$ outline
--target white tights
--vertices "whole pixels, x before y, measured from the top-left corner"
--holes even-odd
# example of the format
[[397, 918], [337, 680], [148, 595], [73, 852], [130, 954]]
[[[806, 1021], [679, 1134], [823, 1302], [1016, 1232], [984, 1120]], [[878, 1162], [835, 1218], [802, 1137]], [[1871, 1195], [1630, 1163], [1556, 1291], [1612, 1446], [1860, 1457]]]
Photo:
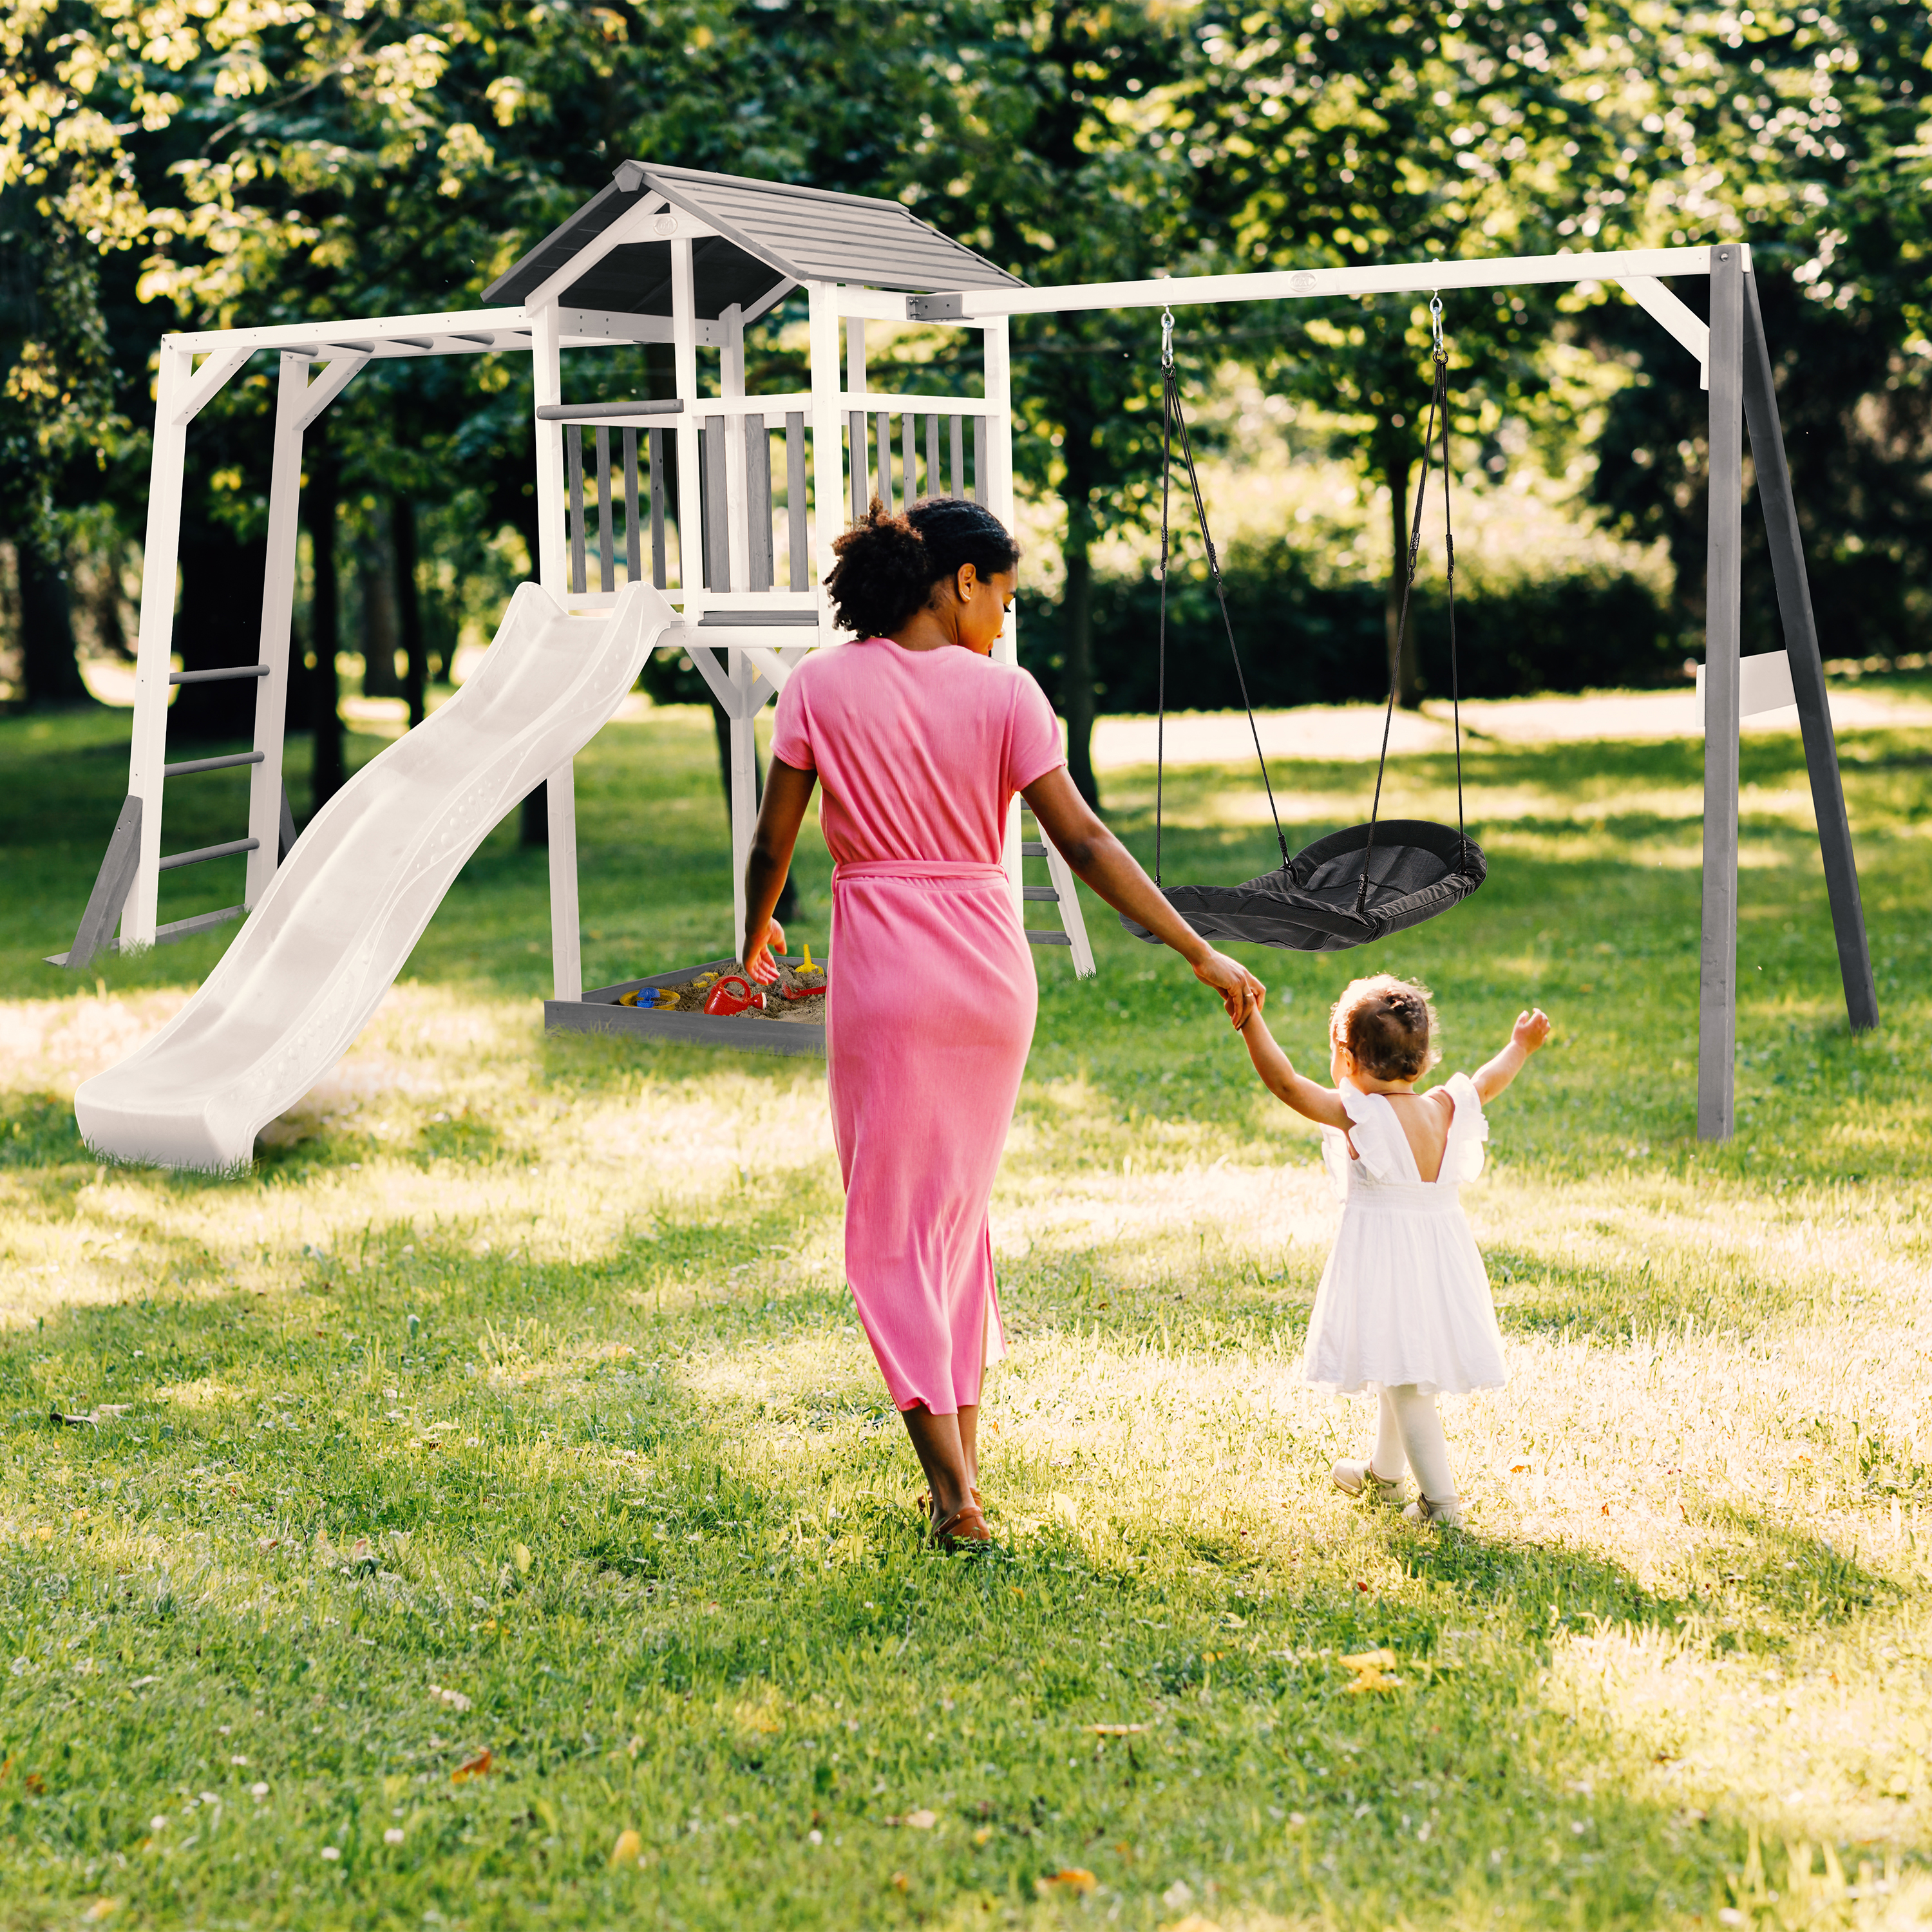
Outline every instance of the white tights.
[[1394, 1480], [1412, 1468], [1423, 1496], [1432, 1504], [1454, 1501], [1456, 1492], [1448, 1447], [1432, 1394], [1424, 1394], [1412, 1384], [1379, 1388], [1378, 1432], [1370, 1463], [1373, 1474], [1384, 1480]]

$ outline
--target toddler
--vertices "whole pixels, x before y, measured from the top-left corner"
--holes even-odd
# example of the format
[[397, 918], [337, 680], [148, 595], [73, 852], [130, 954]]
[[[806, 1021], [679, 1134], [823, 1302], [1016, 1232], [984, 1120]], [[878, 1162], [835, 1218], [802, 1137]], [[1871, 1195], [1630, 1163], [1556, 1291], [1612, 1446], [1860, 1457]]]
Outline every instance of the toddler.
[[1331, 1011], [1330, 1088], [1298, 1075], [1256, 1010], [1241, 1030], [1257, 1072], [1271, 1093], [1323, 1129], [1324, 1152], [1344, 1212], [1337, 1239], [1318, 1287], [1306, 1343], [1304, 1372], [1310, 1383], [1352, 1393], [1376, 1385], [1380, 1413], [1375, 1445], [1366, 1460], [1336, 1462], [1331, 1479], [1343, 1491], [1391, 1504], [1403, 1500], [1405, 1472], [1413, 1471], [1420, 1495], [1403, 1512], [1409, 1521], [1460, 1523], [1460, 1510], [1436, 1396], [1503, 1385], [1501, 1340], [1484, 1264], [1459, 1203], [1459, 1184], [1480, 1174], [1488, 1130], [1483, 1106], [1504, 1090], [1549, 1036], [1551, 1023], [1540, 1010], [1520, 1014], [1508, 1044], [1472, 1077], [1460, 1072], [1421, 1095], [1414, 1084], [1437, 1061], [1436, 1016], [1426, 988], [1383, 974], [1352, 982]]

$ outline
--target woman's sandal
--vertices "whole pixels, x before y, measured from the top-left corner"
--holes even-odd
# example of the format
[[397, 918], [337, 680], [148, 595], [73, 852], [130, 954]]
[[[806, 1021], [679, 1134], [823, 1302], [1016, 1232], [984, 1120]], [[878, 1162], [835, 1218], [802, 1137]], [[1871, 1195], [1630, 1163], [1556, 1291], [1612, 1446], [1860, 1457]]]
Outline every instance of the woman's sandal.
[[932, 1540], [939, 1546], [949, 1550], [970, 1545], [989, 1546], [994, 1540], [976, 1499], [968, 1501], [946, 1517], [934, 1521], [932, 1529]]

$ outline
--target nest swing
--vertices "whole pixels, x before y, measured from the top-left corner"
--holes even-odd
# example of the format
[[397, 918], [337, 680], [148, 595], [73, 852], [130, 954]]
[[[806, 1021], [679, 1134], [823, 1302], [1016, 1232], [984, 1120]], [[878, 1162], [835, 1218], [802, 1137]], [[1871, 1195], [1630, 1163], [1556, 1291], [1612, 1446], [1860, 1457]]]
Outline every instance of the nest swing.
[[[1163, 448], [1155, 884], [1177, 912], [1202, 937], [1312, 952], [1346, 950], [1408, 928], [1448, 910], [1481, 885], [1487, 872], [1484, 854], [1464, 829], [1449, 488], [1447, 365], [1440, 298], [1432, 298], [1435, 371], [1397, 634], [1390, 653], [1390, 684], [1371, 819], [1316, 841], [1291, 856], [1282, 831], [1227, 605], [1219, 560], [1210, 532], [1172, 357], [1171, 311], [1162, 313]], [[1162, 886], [1160, 859], [1164, 783], [1165, 672], [1172, 459], [1177, 438], [1283, 861], [1279, 868], [1236, 886]], [[1455, 829], [1420, 820], [1378, 820], [1401, 650], [1409, 620], [1433, 440], [1441, 423], [1446, 569], [1459, 817]], [[1136, 937], [1153, 942], [1153, 933], [1123, 914], [1121, 923]]]

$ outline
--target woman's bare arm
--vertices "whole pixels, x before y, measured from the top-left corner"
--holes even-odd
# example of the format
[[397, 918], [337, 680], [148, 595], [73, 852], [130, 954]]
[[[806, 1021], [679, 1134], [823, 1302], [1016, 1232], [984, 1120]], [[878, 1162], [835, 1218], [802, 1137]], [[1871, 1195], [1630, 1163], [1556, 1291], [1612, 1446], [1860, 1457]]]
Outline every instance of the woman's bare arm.
[[1506, 1089], [1525, 1065], [1529, 1056], [1546, 1043], [1551, 1030], [1551, 1022], [1540, 1009], [1522, 1012], [1514, 1025], [1510, 1042], [1477, 1072], [1472, 1079], [1480, 1099], [1485, 1105]]
[[769, 956], [771, 945], [784, 950], [785, 934], [771, 916], [788, 872], [797, 837], [816, 782], [816, 772], [793, 767], [774, 756], [770, 763], [746, 871], [746, 926], [740, 958], [754, 980], [770, 985], [778, 975]]
[[1335, 1089], [1322, 1087], [1297, 1072], [1257, 1010], [1240, 1029], [1258, 1075], [1271, 1092], [1291, 1108], [1319, 1124], [1347, 1130], [1351, 1121]]
[[1234, 1026], [1241, 1028], [1265, 1000], [1265, 988], [1243, 965], [1212, 948], [1173, 909], [1127, 850], [1082, 799], [1064, 766], [1058, 766], [1025, 788], [1023, 794], [1042, 830], [1076, 874], [1113, 908], [1132, 917], [1186, 960], [1200, 980], [1220, 994]]

